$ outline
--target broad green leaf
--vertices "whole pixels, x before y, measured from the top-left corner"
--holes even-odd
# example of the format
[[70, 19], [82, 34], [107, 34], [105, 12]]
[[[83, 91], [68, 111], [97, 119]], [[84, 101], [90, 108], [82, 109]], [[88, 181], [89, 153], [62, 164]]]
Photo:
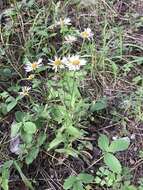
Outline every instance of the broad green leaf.
[[33, 138], [32, 134], [27, 134], [29, 133], [22, 132], [21, 137], [23, 141], [27, 144], [31, 144], [31, 143], [33, 139]]
[[109, 146], [109, 140], [107, 136], [105, 135], [101, 135], [98, 140], [98, 145], [101, 150], [108, 152]]
[[83, 185], [81, 181], [78, 181], [74, 184], [73, 189], [74, 190], [85, 190], [83, 187]]
[[87, 182], [87, 184], [92, 182], [94, 178], [92, 175], [84, 173], [82, 173], [78, 175], [78, 179], [84, 183], [86, 184]]
[[24, 112], [18, 111], [15, 113], [16, 121], [18, 122], [22, 122], [24, 118], [26, 115], [26, 113]]
[[11, 96], [8, 96], [8, 97], [5, 102], [7, 103], [7, 104], [15, 101], [15, 98]]
[[91, 105], [90, 111], [93, 112], [102, 110], [106, 108], [107, 106], [107, 99], [105, 98], [101, 98], [101, 99]]
[[104, 160], [105, 164], [109, 167], [110, 170], [118, 174], [121, 173], [122, 169], [121, 165], [119, 161], [113, 154], [109, 153], [105, 153], [104, 156]]
[[15, 137], [18, 133], [22, 125], [22, 123], [13, 123], [11, 127], [11, 138]]
[[95, 179], [95, 183], [100, 184], [102, 180], [100, 177], [96, 176]]
[[71, 135], [76, 137], [80, 137], [81, 136], [81, 132], [76, 128], [71, 125], [71, 127], [70, 125], [67, 129], [67, 132]]
[[37, 146], [39, 146], [43, 145], [44, 141], [45, 142], [47, 135], [44, 133], [40, 133], [40, 134], [37, 140]]
[[7, 105], [7, 112], [9, 112], [17, 105], [17, 101], [15, 100], [11, 102]]
[[9, 68], [5, 68], [3, 71], [3, 76], [8, 78], [12, 77], [12, 72]]
[[35, 190], [34, 189], [31, 183], [28, 179], [24, 174], [22, 171], [22, 169], [21, 169], [19, 164], [17, 163], [19, 162], [14, 161], [15, 168], [16, 168], [20, 175], [22, 179], [22, 180], [26, 186], [27, 187], [31, 190]]
[[67, 116], [66, 110], [64, 106], [54, 106], [56, 107], [52, 107], [50, 110], [51, 115], [52, 119], [58, 122], [59, 123], [63, 122], [62, 121], [65, 117], [66, 114]]
[[76, 176], [72, 176], [68, 177], [65, 181], [63, 186], [64, 190], [66, 190], [71, 189], [74, 184], [76, 181]]
[[112, 141], [112, 142], [109, 147], [109, 152], [116, 153], [114, 152], [122, 151], [128, 149], [128, 148], [130, 144], [130, 139], [127, 137], [123, 138], [122, 138]]
[[32, 148], [29, 152], [27, 156], [25, 162], [26, 160], [26, 164], [28, 164], [28, 165], [32, 163], [34, 159], [36, 159], [37, 156], [39, 152], [39, 147], [32, 147]]
[[49, 144], [49, 146], [48, 150], [49, 150], [57, 146], [62, 142], [63, 142], [63, 138], [62, 134], [58, 134], [54, 140]]
[[9, 95], [8, 92], [4, 91], [5, 92], [0, 93], [0, 97], [7, 98], [8, 98]]
[[23, 126], [25, 132], [29, 134], [34, 134], [36, 131], [36, 125], [32, 122], [25, 122], [24, 124], [24, 128]]

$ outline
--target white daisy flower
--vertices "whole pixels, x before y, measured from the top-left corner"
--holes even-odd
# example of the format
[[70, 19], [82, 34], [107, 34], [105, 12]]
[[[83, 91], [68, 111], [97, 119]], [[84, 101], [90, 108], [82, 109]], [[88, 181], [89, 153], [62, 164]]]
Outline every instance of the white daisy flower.
[[42, 58], [40, 58], [40, 60], [39, 58], [37, 62], [30, 63], [30, 62], [26, 64], [25, 69], [26, 72], [30, 72], [35, 70], [42, 66]]
[[84, 31], [80, 33], [80, 36], [84, 39], [88, 39], [88, 40], [92, 39], [94, 35], [90, 28], [86, 28], [85, 30], [84, 28]]
[[29, 94], [30, 89], [31, 91], [31, 87], [25, 86], [23, 86], [22, 89], [22, 91], [18, 93], [22, 96], [28, 96]]
[[60, 25], [62, 27], [66, 25], [71, 25], [71, 19], [69, 18], [63, 18], [65, 19], [60, 18], [60, 20], [56, 22], [55, 26], [56, 25]]
[[59, 71], [57, 70], [60, 69], [64, 68], [63, 61], [62, 59], [55, 56], [54, 60], [49, 59], [50, 63], [47, 64], [51, 65], [53, 70], [55, 70], [55, 72]]
[[86, 64], [86, 60], [79, 57], [81, 56], [78, 55], [73, 55], [71, 56], [67, 57], [69, 58], [63, 58], [63, 61], [66, 66], [66, 68], [67, 66], [70, 71], [75, 71], [80, 69], [80, 67]]
[[71, 35], [67, 35], [66, 37], [65, 35], [65, 42], [66, 44], [70, 44], [74, 43], [77, 39], [76, 37]]

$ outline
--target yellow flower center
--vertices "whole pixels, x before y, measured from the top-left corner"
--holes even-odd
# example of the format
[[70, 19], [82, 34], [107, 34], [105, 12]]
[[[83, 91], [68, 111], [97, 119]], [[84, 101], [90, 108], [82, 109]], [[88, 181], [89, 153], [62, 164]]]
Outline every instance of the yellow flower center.
[[56, 59], [54, 62], [54, 65], [58, 66], [62, 64], [61, 60], [60, 59]]
[[29, 95], [28, 91], [26, 91], [22, 94], [24, 94], [24, 96], [28, 96]]
[[31, 64], [32, 69], [35, 70], [38, 66], [37, 62], [35, 62]]
[[78, 60], [73, 60], [72, 59], [71, 64], [76, 65], [80, 65], [80, 60], [76, 59]]
[[85, 31], [83, 32], [81, 32], [81, 36], [84, 38], [88, 38], [89, 37], [89, 33]]
[[32, 80], [34, 77], [34, 75], [30, 74], [32, 75], [29, 75], [27, 79], [30, 80]]
[[28, 96], [29, 94], [29, 90], [28, 89], [24, 89], [23, 92], [23, 93], [24, 96]]

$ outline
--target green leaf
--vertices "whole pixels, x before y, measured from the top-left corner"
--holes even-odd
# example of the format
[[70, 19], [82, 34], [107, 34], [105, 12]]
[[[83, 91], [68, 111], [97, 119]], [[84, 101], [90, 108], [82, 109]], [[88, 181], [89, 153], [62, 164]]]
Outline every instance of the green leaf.
[[34, 159], [36, 159], [37, 156], [39, 152], [39, 147], [32, 147], [32, 148], [28, 154], [25, 161], [26, 161], [26, 165], [27, 163], [28, 165], [32, 163]]
[[5, 68], [3, 71], [3, 76], [8, 78], [12, 77], [12, 73], [10, 69], [9, 68]]
[[68, 190], [68, 189], [72, 188], [72, 187], [76, 181], [76, 176], [71, 176], [69, 177], [65, 180], [65, 181], [63, 186], [64, 190]]
[[67, 128], [67, 132], [71, 135], [75, 137], [80, 137], [81, 136], [81, 132], [76, 128], [71, 125]]
[[16, 121], [18, 122], [22, 122], [24, 118], [26, 115], [26, 113], [24, 112], [18, 111], [15, 113]]
[[2, 174], [1, 183], [1, 187], [5, 190], [9, 190], [9, 185], [8, 187], [9, 180], [9, 176], [10, 172], [9, 169], [13, 163], [13, 161], [11, 160], [6, 162], [5, 162], [3, 166], [2, 167]]
[[18, 133], [22, 125], [22, 123], [13, 123], [11, 127], [11, 138], [15, 137]]
[[63, 138], [62, 134], [59, 133], [56, 137], [49, 145], [48, 151], [49, 150], [57, 146], [62, 142], [63, 142]]
[[109, 140], [107, 136], [105, 135], [101, 135], [98, 140], [98, 145], [101, 150], [108, 152], [109, 146]]
[[36, 125], [32, 122], [25, 122], [24, 124], [24, 128], [23, 126], [25, 132], [29, 134], [34, 134], [36, 131]]
[[100, 177], [96, 176], [95, 179], [95, 183], [100, 184], [100, 183], [102, 179]]
[[26, 2], [26, 5], [30, 8], [34, 5], [35, 1], [36, 0], [28, 0], [30, 1]]
[[64, 119], [67, 114], [66, 110], [64, 106], [54, 106], [56, 107], [52, 107], [50, 110], [51, 115], [52, 119], [58, 122], [59, 123], [61, 123], [63, 119]]
[[92, 182], [94, 178], [92, 175], [84, 173], [80, 173], [78, 176], [78, 179], [84, 183], [86, 184], [87, 182], [87, 184]]
[[94, 103], [91, 105], [90, 111], [93, 112], [102, 110], [106, 108], [107, 106], [107, 99], [106, 98], [102, 98], [96, 102], [92, 102]]
[[70, 148], [62, 149], [57, 149], [54, 151], [61, 153], [62, 153], [69, 156], [70, 155], [73, 157], [78, 157], [78, 151], [75, 150], [75, 149], [68, 147]]
[[11, 102], [7, 105], [7, 112], [9, 112], [17, 105], [17, 101], [15, 100]]
[[83, 187], [83, 185], [81, 181], [78, 181], [74, 184], [73, 189], [74, 190], [85, 190]]
[[140, 83], [143, 79], [143, 77], [139, 76], [136, 76], [135, 79], [134, 77], [132, 81], [136, 84]]
[[109, 153], [105, 153], [104, 156], [104, 160], [105, 164], [109, 167], [110, 170], [118, 174], [121, 173], [122, 169], [121, 165], [119, 161], [113, 154]]
[[40, 134], [37, 140], [37, 146], [39, 146], [39, 147], [44, 144], [45, 141], [47, 137], [48, 136], [44, 133], [40, 133]]
[[24, 174], [21, 169], [18, 163], [19, 162], [14, 161], [15, 168], [16, 168], [20, 175], [22, 179], [22, 180], [26, 186], [27, 187], [31, 190], [35, 190], [34, 189], [31, 183], [28, 179]]
[[27, 134], [29, 133], [22, 132], [21, 137], [23, 141], [27, 144], [31, 144], [31, 143], [33, 139], [33, 138], [32, 134]]
[[130, 144], [130, 139], [127, 137], [123, 138], [122, 138], [112, 141], [111, 145], [109, 147], [109, 152], [116, 153], [114, 152], [122, 151], [128, 149], [128, 148]]

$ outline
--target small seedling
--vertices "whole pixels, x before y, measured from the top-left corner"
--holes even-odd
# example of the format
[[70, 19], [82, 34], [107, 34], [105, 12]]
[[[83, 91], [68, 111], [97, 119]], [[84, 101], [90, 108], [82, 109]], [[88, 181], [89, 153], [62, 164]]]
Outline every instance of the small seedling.
[[94, 178], [93, 176], [85, 173], [80, 173], [79, 175], [75, 176], [71, 176], [66, 179], [63, 186], [64, 190], [70, 190], [68, 189], [73, 190], [85, 190], [85, 189], [84, 185], [87, 184], [92, 183]]
[[116, 140], [115, 140], [110, 143], [108, 137], [105, 135], [101, 135], [98, 140], [98, 145], [101, 150], [102, 150], [103, 154], [104, 163], [108, 166], [110, 170], [118, 174], [121, 173], [122, 169], [122, 168], [120, 161], [113, 155], [117, 152], [126, 150], [129, 147], [130, 141], [128, 137], [120, 138]]
[[115, 183], [120, 182], [121, 178], [121, 175], [119, 174], [117, 174], [111, 171], [105, 167], [100, 167], [98, 171], [96, 172], [95, 183], [102, 187], [103, 186], [112, 187]]

